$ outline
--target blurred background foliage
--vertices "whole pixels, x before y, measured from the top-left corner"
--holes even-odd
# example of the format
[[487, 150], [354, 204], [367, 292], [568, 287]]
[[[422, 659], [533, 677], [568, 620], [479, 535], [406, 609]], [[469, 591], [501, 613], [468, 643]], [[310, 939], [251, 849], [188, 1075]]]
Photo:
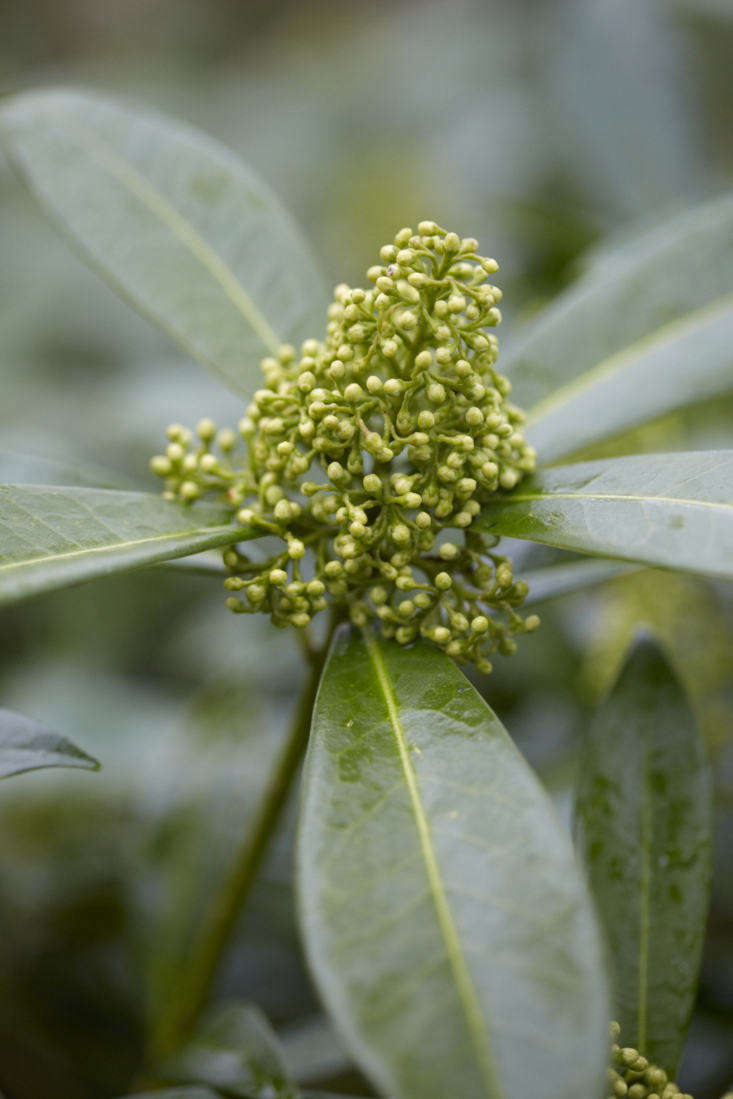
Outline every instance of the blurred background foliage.
[[[358, 282], [384, 239], [425, 216], [473, 236], [501, 262], [505, 304], [504, 340], [611, 243], [733, 183], [733, 8], [729, 0], [374, 0], [125, 0], [4, 0], [0, 5], [0, 92], [63, 82], [121, 94], [199, 124], [232, 146], [274, 187], [304, 228], [330, 280]], [[243, 622], [226, 613], [217, 581], [156, 568], [31, 601], [0, 616], [0, 701], [46, 722], [103, 761], [102, 773], [44, 772], [16, 777], [0, 789], [0, 1084], [7, 1099], [105, 1099], [126, 1090], [140, 1057], [148, 1020], [165, 1002], [197, 923], [254, 809], [267, 767], [284, 732], [301, 673], [295, 641], [254, 618]], [[238, 418], [232, 399], [96, 281], [53, 234], [0, 162], [0, 447], [103, 467], [107, 481], [156, 489], [145, 470], [168, 421], [193, 422], [204, 410], [225, 424]], [[676, 659], [715, 761], [718, 796], [717, 874], [699, 1000], [680, 1081], [700, 1099], [715, 1099], [733, 1077], [733, 642], [730, 594], [722, 585], [645, 570], [543, 606], [543, 628], [479, 685], [568, 814], [576, 747], [591, 708], [613, 677], [629, 634], [640, 620], [656, 626]], [[368, 1094], [322, 1019], [297, 946], [291, 892], [292, 812], [282, 827], [219, 982], [218, 994], [255, 1000], [275, 1022], [300, 1080]], [[671, 416], [589, 452], [587, 456], [730, 445], [733, 402], [718, 400]], [[528, 567], [555, 554], [521, 549]]]

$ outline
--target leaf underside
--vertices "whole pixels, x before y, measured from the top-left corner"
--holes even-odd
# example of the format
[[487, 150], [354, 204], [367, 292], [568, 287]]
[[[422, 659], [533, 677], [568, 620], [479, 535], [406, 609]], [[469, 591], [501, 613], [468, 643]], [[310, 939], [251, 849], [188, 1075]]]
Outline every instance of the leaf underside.
[[527, 435], [546, 464], [686, 405], [733, 390], [733, 252], [728, 244], [733, 234], [733, 195], [727, 195], [686, 212], [614, 249], [604, 251], [588, 273], [520, 332], [502, 356], [503, 370], [512, 380], [514, 399], [527, 410]]
[[99, 768], [99, 763], [76, 746], [66, 738], [53, 732], [35, 720], [5, 708], [0, 708], [0, 779], [37, 769], [57, 767], [68, 767], [95, 770]]
[[89, 488], [16, 485], [0, 485], [0, 604], [114, 573], [250, 538], [252, 534], [232, 526], [224, 509], [201, 506], [188, 508], [153, 494]]

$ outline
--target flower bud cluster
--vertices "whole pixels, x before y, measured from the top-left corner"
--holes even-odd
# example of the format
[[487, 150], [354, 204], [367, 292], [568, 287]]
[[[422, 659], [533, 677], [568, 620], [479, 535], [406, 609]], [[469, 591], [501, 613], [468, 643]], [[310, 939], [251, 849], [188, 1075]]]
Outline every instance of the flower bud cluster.
[[647, 1060], [638, 1050], [632, 1047], [621, 1047], [618, 1043], [620, 1032], [619, 1024], [615, 1022], [611, 1024], [612, 1049], [611, 1062], [608, 1072], [608, 1099], [688, 1099], [693, 1099], [690, 1095], [682, 1092], [676, 1084], [669, 1080], [665, 1071]]
[[280, 539], [281, 547], [266, 562], [252, 563], [235, 549], [224, 553], [232, 611], [267, 611], [276, 625], [305, 626], [331, 600], [344, 605], [356, 625], [378, 618], [384, 635], [406, 644], [423, 635], [454, 657], [490, 671], [489, 654], [514, 652], [514, 635], [536, 629], [539, 619], [518, 615], [528, 587], [513, 577], [510, 560], [493, 552], [497, 539], [471, 529], [476, 515], [495, 494], [510, 490], [535, 467], [536, 454], [522, 436], [523, 413], [508, 400], [511, 385], [495, 368], [498, 346], [491, 329], [499, 323], [501, 291], [487, 280], [497, 263], [477, 255], [477, 242], [422, 221], [417, 230], [403, 229], [380, 252], [381, 263], [368, 270], [369, 289], [336, 287], [324, 341], [305, 340], [298, 355], [288, 344], [262, 362], [264, 381], [235, 431], [217, 431], [211, 420], [200, 421], [195, 436], [177, 424], [169, 428], [166, 452], [152, 459], [151, 469], [165, 480], [168, 494], [189, 501], [213, 495], [229, 505], [241, 526]]

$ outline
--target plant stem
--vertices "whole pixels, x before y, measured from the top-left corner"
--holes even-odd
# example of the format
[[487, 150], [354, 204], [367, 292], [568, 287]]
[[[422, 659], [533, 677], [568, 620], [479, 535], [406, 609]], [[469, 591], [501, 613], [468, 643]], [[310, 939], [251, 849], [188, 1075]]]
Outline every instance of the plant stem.
[[307, 747], [314, 701], [331, 638], [337, 622], [334, 618], [323, 646], [318, 649], [308, 648], [309, 673], [299, 698], [291, 727], [265, 789], [254, 826], [235, 856], [230, 870], [204, 916], [198, 938], [186, 963], [182, 981], [173, 1004], [161, 1022], [151, 1042], [150, 1059], [153, 1065], [173, 1053], [187, 1038], [207, 1000], [221, 962], [284, 808]]

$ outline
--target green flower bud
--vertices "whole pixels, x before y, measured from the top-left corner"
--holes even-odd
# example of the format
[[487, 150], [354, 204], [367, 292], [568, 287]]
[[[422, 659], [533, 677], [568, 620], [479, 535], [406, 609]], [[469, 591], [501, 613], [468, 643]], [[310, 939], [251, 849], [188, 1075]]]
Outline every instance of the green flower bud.
[[227, 452], [233, 449], [237, 441], [235, 432], [231, 429], [225, 428], [219, 431], [216, 436], [216, 442], [220, 450], [226, 453]]
[[175, 463], [181, 461], [185, 453], [183, 446], [177, 442], [171, 442], [166, 448], [166, 455], [171, 462]]
[[186, 481], [181, 484], [179, 491], [181, 498], [187, 501], [192, 501], [196, 499], [201, 495], [201, 491], [198, 485], [192, 481]]
[[169, 475], [172, 469], [172, 464], [170, 459], [163, 455], [156, 455], [151, 459], [149, 464], [152, 472], [158, 476], [165, 477]]
[[351, 403], [357, 403], [363, 399], [363, 391], [361, 387], [358, 383], [350, 383], [344, 390], [344, 398]]

